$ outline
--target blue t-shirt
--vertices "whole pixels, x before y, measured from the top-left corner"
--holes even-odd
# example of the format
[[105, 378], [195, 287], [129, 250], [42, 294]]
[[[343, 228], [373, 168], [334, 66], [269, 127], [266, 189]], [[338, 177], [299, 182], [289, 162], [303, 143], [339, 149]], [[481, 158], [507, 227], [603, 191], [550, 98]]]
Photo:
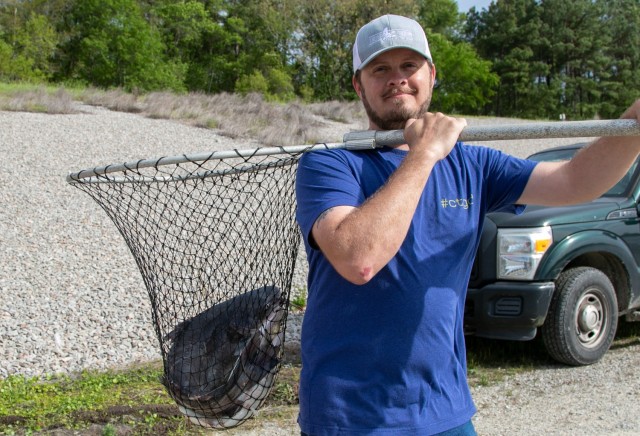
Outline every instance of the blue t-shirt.
[[334, 206], [359, 206], [382, 186], [403, 160], [407, 152], [390, 148], [362, 151], [333, 150], [310, 152], [301, 158], [296, 181], [297, 217], [303, 233], [309, 266], [307, 307], [302, 328], [302, 368], [299, 393], [300, 401], [299, 423], [303, 432], [317, 436], [366, 434], [371, 435], [426, 435], [448, 430], [466, 422], [476, 413], [467, 382], [463, 319], [466, 289], [485, 214], [497, 210], [519, 211], [514, 204], [522, 193], [536, 163], [515, 158], [492, 149], [457, 143], [447, 158], [434, 165], [405, 240], [396, 256], [366, 285], [354, 285], [340, 276], [319, 250], [310, 246], [309, 237], [313, 224], [322, 212]]

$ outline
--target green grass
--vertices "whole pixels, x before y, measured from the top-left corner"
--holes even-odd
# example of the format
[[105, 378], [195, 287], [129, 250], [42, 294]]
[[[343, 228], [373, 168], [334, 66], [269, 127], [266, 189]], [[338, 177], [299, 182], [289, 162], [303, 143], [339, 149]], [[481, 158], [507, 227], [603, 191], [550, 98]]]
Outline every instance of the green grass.
[[[200, 435], [206, 433], [203, 429], [191, 423], [180, 414], [177, 407], [160, 382], [162, 372], [161, 363], [149, 363], [144, 365], [118, 371], [88, 371], [72, 376], [65, 375], [42, 377], [11, 376], [0, 380], [0, 435], [29, 434], [35, 432], [57, 430], [82, 430], [94, 426], [99, 426], [103, 435], [118, 434], [118, 428], [129, 434], [155, 434]], [[285, 417], [290, 420], [297, 412], [297, 390], [300, 368], [300, 363], [284, 363], [277, 381], [260, 415], [262, 419], [277, 420]], [[251, 419], [243, 428], [254, 426], [261, 422], [257, 419]]]
[[[6, 83], [0, 82], [0, 95], [9, 96], [21, 92], [32, 91], [40, 87], [47, 89], [49, 88], [53, 91], [54, 87], [50, 87], [47, 85], [38, 85], [31, 83], [14, 82], [10, 83]], [[56, 91], [59, 87], [55, 87]]]
[[156, 427], [162, 428], [165, 434], [169, 428], [183, 435], [185, 423], [172, 400], [159, 382], [162, 371], [158, 363], [124, 370], [100, 372], [89, 371], [73, 376], [66, 375], [39, 377], [10, 376], [0, 381], [0, 434], [20, 434], [56, 428], [73, 429], [86, 428], [90, 423], [100, 422], [106, 425], [123, 425], [135, 432], [146, 433], [153, 432]]
[[[563, 366], [550, 358], [545, 349], [541, 338], [537, 336], [534, 340], [521, 342], [494, 340], [472, 337], [467, 337], [466, 342], [467, 346], [468, 378], [471, 386], [478, 385], [484, 386], [498, 383], [508, 376], [527, 371], [532, 371], [546, 367], [555, 367]], [[640, 344], [640, 322], [626, 322], [620, 318], [617, 333], [611, 349], [623, 348]]]
[[56, 87], [45, 85], [37, 85], [26, 83], [0, 83], [0, 110], [11, 111], [18, 111], [53, 114], [70, 114], [78, 112], [73, 106], [73, 101], [77, 99], [82, 91], [78, 89], [69, 89], [62, 87]]
[[43, 83], [41, 84], [25, 82], [12, 82], [10, 83], [0, 82], [0, 96], [5, 97], [11, 97], [26, 93], [41, 91], [48, 95], [53, 96], [57, 93], [63, 90], [75, 99], [79, 99], [84, 92], [86, 92], [87, 88], [76, 84], [54, 85]]
[[[89, 371], [73, 376], [62, 375], [39, 378], [12, 376], [0, 380], [0, 434], [29, 434], [36, 431], [59, 429], [85, 429], [92, 425], [100, 428], [103, 435], [117, 434], [124, 429], [127, 434], [156, 434], [199, 435], [205, 433], [201, 428], [190, 423], [182, 416], [160, 382], [162, 371], [161, 364], [156, 362], [117, 371]], [[467, 341], [468, 379], [471, 386], [486, 386], [498, 383], [508, 376], [547, 367], [560, 366], [546, 355], [542, 343], [538, 339], [526, 342], [495, 341], [469, 337]], [[297, 413], [298, 387], [301, 364], [298, 353], [290, 352], [286, 356], [272, 392], [258, 414], [240, 427], [244, 430], [256, 428], [265, 423], [292, 423]], [[638, 345], [640, 341], [640, 323], [628, 323], [621, 321], [612, 349]]]
[[297, 295], [291, 297], [290, 302], [292, 309], [299, 310], [304, 310], [306, 307], [307, 302], [306, 301], [306, 291], [298, 291]]

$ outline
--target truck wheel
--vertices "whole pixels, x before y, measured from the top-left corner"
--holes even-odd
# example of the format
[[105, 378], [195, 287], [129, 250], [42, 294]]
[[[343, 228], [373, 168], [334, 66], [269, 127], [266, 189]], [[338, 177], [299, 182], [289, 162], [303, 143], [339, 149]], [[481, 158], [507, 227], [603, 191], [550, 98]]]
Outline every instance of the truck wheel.
[[545, 347], [552, 358], [566, 364], [576, 366], [594, 364], [607, 352], [615, 336], [618, 318], [617, 298], [613, 286], [607, 276], [599, 270], [589, 267], [578, 267], [562, 272], [556, 281], [556, 289], [545, 321], [541, 329], [542, 336]]

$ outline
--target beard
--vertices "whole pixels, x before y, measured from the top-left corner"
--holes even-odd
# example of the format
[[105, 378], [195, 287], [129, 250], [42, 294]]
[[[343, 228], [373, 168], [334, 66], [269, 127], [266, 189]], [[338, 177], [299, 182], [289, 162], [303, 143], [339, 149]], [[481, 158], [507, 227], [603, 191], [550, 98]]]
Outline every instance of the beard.
[[[394, 101], [394, 107], [383, 114], [379, 114], [372, 108], [367, 99], [364, 89], [362, 87], [362, 102], [370, 121], [383, 130], [399, 130], [404, 129], [407, 120], [411, 118], [418, 118], [428, 112], [431, 100], [430, 94], [421, 106], [414, 110], [409, 109], [400, 98]], [[393, 90], [383, 94], [383, 98], [389, 97], [393, 92]], [[416, 92], [412, 88], [410, 92]]]

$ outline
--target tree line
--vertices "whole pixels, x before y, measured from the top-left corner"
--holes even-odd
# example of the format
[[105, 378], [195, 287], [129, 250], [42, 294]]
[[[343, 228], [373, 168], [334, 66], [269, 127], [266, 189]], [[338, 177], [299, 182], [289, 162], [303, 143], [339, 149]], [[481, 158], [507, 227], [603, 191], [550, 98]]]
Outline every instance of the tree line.
[[106, 88], [117, 87], [136, 92], [164, 90], [211, 93], [234, 92], [241, 93], [260, 92], [269, 100], [287, 102], [298, 98], [304, 101], [350, 100], [356, 98], [351, 85], [352, 68], [351, 51], [356, 32], [363, 24], [387, 12], [413, 17], [426, 29], [437, 70], [433, 107], [442, 112], [557, 119], [560, 113], [574, 119], [616, 116], [640, 94], [640, 0], [496, 0], [485, 10], [472, 9], [466, 14], [459, 13], [455, 0], [39, 0], [0, 0], [0, 80], [82, 85]]

